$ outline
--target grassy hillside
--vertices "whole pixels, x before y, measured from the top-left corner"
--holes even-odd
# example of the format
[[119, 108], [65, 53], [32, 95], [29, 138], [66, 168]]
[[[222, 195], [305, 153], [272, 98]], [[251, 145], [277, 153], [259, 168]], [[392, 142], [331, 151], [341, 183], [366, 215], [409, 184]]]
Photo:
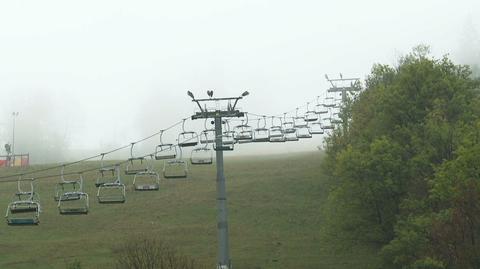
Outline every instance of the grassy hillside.
[[[81, 261], [83, 268], [112, 268], [112, 248], [134, 236], [152, 235], [170, 242], [186, 254], [190, 255], [213, 268], [216, 258], [215, 166], [190, 166], [190, 177], [185, 180], [162, 180], [160, 192], [134, 192], [131, 185], [132, 178], [123, 176], [128, 186], [126, 204], [102, 205], [96, 202], [94, 182], [95, 173], [87, 174], [85, 184], [86, 190], [90, 195], [91, 212], [84, 216], [59, 216], [53, 197], [54, 184], [58, 179], [43, 180], [37, 183], [43, 209], [40, 225], [35, 227], [10, 227], [5, 224], [0, 226], [0, 268], [66, 268], [66, 264], [76, 259]], [[231, 258], [235, 268], [316, 268], [371, 268], [376, 261], [373, 248], [364, 247], [353, 250], [348, 255], [335, 253], [334, 246], [321, 240], [320, 231], [322, 224], [321, 210], [324, 194], [319, 166], [322, 159], [320, 152], [264, 157], [234, 157], [226, 160]], [[0, 187], [0, 205], [6, 207], [16, 189], [16, 183], [2, 183]], [[89, 163], [74, 170], [99, 164]], [[0, 175], [13, 172], [2, 170]], [[161, 161], [156, 166], [161, 171]]]

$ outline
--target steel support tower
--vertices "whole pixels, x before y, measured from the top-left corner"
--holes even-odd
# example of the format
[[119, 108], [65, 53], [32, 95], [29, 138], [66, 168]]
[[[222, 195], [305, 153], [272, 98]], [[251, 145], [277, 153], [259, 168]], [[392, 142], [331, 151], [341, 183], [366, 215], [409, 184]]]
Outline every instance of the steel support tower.
[[[194, 95], [188, 90], [188, 94], [198, 106], [200, 110], [192, 116], [192, 120], [201, 119], [213, 119], [213, 123], [215, 127], [215, 141], [217, 177], [216, 181], [217, 205], [217, 220], [218, 242], [218, 256], [217, 269], [232, 269], [229, 251], [228, 224], [227, 203], [227, 197], [224, 170], [224, 164], [223, 151], [228, 150], [233, 150], [233, 147], [223, 145], [223, 132], [222, 130], [223, 118], [243, 117], [244, 113], [239, 111], [236, 107], [238, 101], [249, 94], [247, 90], [240, 97], [213, 98], [213, 91], [208, 91], [209, 99], [195, 99]], [[209, 109], [207, 104], [212, 102], [217, 103], [227, 102], [227, 106], [224, 108], [219, 108]]]

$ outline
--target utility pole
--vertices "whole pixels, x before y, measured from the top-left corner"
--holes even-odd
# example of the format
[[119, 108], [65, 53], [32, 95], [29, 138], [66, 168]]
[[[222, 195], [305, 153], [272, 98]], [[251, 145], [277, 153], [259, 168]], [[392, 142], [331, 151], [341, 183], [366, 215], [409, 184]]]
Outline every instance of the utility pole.
[[[249, 94], [247, 90], [240, 97], [217, 98], [213, 98], [213, 91], [207, 91], [210, 98], [206, 99], [195, 99], [194, 95], [188, 90], [188, 94], [198, 106], [200, 111], [195, 113], [192, 117], [192, 120], [201, 119], [214, 119], [213, 123], [215, 126], [215, 142], [217, 174], [216, 187], [217, 199], [217, 221], [218, 243], [218, 256], [217, 269], [232, 269], [229, 253], [228, 223], [227, 212], [227, 197], [224, 170], [224, 166], [223, 151], [228, 150], [233, 150], [233, 145], [223, 145], [223, 135], [222, 126], [223, 122], [222, 118], [243, 117], [244, 113], [236, 109], [237, 102]], [[214, 102], [217, 104], [223, 102], [227, 102], [227, 106], [223, 110], [220, 105], [213, 109], [209, 109], [206, 104], [210, 102]]]
[[15, 122], [16, 118], [19, 114], [19, 112], [13, 112], [12, 115], [13, 119], [13, 123], [12, 140], [12, 156], [13, 158], [11, 162], [11, 166], [15, 166]]

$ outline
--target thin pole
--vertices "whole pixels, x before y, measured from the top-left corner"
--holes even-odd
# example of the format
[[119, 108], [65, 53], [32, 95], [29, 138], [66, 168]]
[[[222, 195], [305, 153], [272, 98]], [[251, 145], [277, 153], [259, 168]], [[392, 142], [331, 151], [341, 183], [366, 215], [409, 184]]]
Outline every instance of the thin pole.
[[12, 113], [13, 119], [13, 123], [12, 140], [12, 156], [13, 160], [11, 162], [11, 166], [14, 166], [15, 164], [15, 121], [16, 117], [18, 114], [18, 112], [14, 112]]
[[218, 241], [218, 262], [217, 269], [230, 269], [229, 245], [228, 236], [227, 206], [227, 200], [225, 179], [224, 172], [223, 148], [222, 137], [222, 117], [215, 117], [215, 125], [216, 149], [217, 147], [216, 155], [217, 177], [217, 183], [216, 187], [217, 191], [217, 219]]

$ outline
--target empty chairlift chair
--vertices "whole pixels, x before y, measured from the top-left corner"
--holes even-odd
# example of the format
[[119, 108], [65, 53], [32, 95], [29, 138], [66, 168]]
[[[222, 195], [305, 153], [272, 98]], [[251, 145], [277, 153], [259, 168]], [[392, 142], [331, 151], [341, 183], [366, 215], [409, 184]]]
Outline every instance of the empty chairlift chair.
[[323, 125], [321, 121], [321, 119], [318, 120], [318, 121], [310, 123], [310, 133], [314, 135], [319, 134], [323, 134], [324, 132]]
[[115, 166], [105, 166], [104, 163], [104, 159], [105, 153], [101, 153], [101, 166], [99, 170], [97, 172], [97, 177], [95, 183], [95, 185], [97, 188], [101, 186], [106, 183], [111, 183], [116, 181], [119, 175], [116, 174], [117, 170]]
[[134, 175], [141, 172], [146, 172], [148, 169], [148, 163], [145, 157], [135, 157], [133, 153], [133, 150], [135, 143], [131, 143], [130, 152], [130, 158], [128, 159], [125, 171], [126, 176], [127, 175]]
[[79, 189], [74, 190], [65, 192], [60, 195], [57, 206], [60, 214], [65, 215], [70, 215], [87, 214], [89, 210], [89, 198], [88, 194], [83, 191], [83, 177], [82, 173], [79, 173], [79, 185], [80, 185]]
[[177, 156], [177, 147], [174, 145], [170, 143], [163, 143], [162, 138], [163, 134], [164, 130], [160, 131], [160, 144], [156, 146], [155, 155], [155, 159], [158, 160], [175, 159]]
[[186, 119], [183, 119], [182, 127], [182, 131], [178, 136], [178, 146], [181, 147], [189, 147], [196, 146], [198, 143], [198, 136], [196, 132], [192, 131], [185, 131], [185, 123]]
[[323, 106], [326, 108], [335, 108], [336, 106], [335, 98], [333, 96], [329, 96], [327, 95], [324, 99]]
[[80, 199], [80, 197], [74, 194], [80, 191], [81, 192], [82, 187], [83, 183], [83, 179], [80, 175], [76, 178], [72, 179], [66, 179], [64, 173], [65, 169], [65, 165], [63, 165], [61, 171], [60, 180], [55, 186], [54, 200], [58, 202], [61, 196], [65, 193], [69, 193], [71, 195], [65, 196], [64, 195], [63, 200], [73, 200]]
[[325, 117], [327, 118], [323, 118], [323, 129], [326, 130], [333, 130], [334, 128], [334, 124], [332, 122], [332, 118], [330, 117]]
[[318, 115], [327, 114], [328, 112], [328, 108], [324, 106], [324, 104], [319, 101], [320, 97], [321, 96], [317, 96], [317, 104], [315, 106], [315, 113], [320, 114]]
[[134, 175], [133, 182], [134, 189], [137, 191], [158, 191], [160, 186], [160, 177], [158, 173], [154, 170], [153, 165], [153, 161], [155, 157], [154, 155], [151, 155], [148, 169], [146, 171], [140, 172]]
[[309, 107], [310, 103], [308, 101], [307, 105], [307, 109], [304, 117], [306, 122], [308, 123], [310, 122], [314, 122], [318, 120], [318, 115], [315, 110], [311, 110]]
[[282, 119], [280, 118], [276, 118], [280, 121], [279, 122], [276, 126], [274, 121], [275, 117], [273, 115], [271, 118], [271, 122], [272, 124], [269, 130], [269, 142], [276, 143], [280, 142], [284, 142], [286, 141], [284, 132], [282, 124]]
[[242, 124], [237, 126], [234, 128], [235, 134], [235, 140], [239, 143], [248, 143], [252, 142], [253, 136], [253, 132], [252, 128], [248, 123], [248, 115], [249, 114], [245, 113], [246, 120], [244, 122], [242, 119]]
[[[15, 193], [13, 201], [9, 204], [7, 208], [5, 217], [8, 225], [37, 225], [39, 222], [39, 218], [41, 210], [38, 196], [34, 190], [34, 184], [33, 186], [34, 178], [24, 179], [20, 178], [17, 183], [17, 192]], [[26, 191], [22, 190], [21, 185], [24, 182], [29, 182], [30, 190]]]
[[288, 113], [284, 113], [283, 130], [284, 130], [285, 138], [286, 141], [297, 141], [299, 140], [296, 133], [297, 133], [297, 129], [294, 126], [293, 118], [288, 118], [287, 120], [286, 114]]
[[205, 119], [205, 128], [200, 134], [200, 143], [203, 144], [210, 144], [215, 143], [215, 129], [208, 128], [207, 125], [208, 119]]
[[[257, 127], [253, 132], [253, 142], [269, 142], [269, 129], [266, 128], [266, 118], [264, 115], [263, 117], [258, 119], [257, 122]], [[263, 124], [260, 123], [263, 122]]]
[[97, 192], [97, 199], [99, 203], [124, 203], [126, 200], [126, 191], [125, 193], [126, 188], [124, 184], [122, 183], [120, 175], [120, 167], [117, 163], [114, 168], [116, 177], [115, 181], [106, 183], [104, 183], [98, 187]]
[[305, 120], [305, 116], [301, 116], [298, 114], [299, 108], [296, 108], [296, 113], [294, 118], [293, 116], [294, 126], [294, 127], [298, 129], [299, 128], [307, 127], [308, 126], [308, 122]]
[[192, 165], [209, 165], [213, 163], [213, 152], [211, 148], [210, 148], [208, 144], [204, 144], [206, 145], [193, 149], [191, 153], [190, 161]]
[[177, 158], [173, 159], [165, 159], [164, 161], [163, 174], [164, 178], [186, 178], [188, 174], [188, 170], [187, 163], [186, 161], [182, 159], [182, 148], [178, 147], [178, 153]]
[[312, 138], [312, 134], [311, 133], [310, 128], [309, 126], [305, 126], [297, 129], [297, 136], [299, 139]]

